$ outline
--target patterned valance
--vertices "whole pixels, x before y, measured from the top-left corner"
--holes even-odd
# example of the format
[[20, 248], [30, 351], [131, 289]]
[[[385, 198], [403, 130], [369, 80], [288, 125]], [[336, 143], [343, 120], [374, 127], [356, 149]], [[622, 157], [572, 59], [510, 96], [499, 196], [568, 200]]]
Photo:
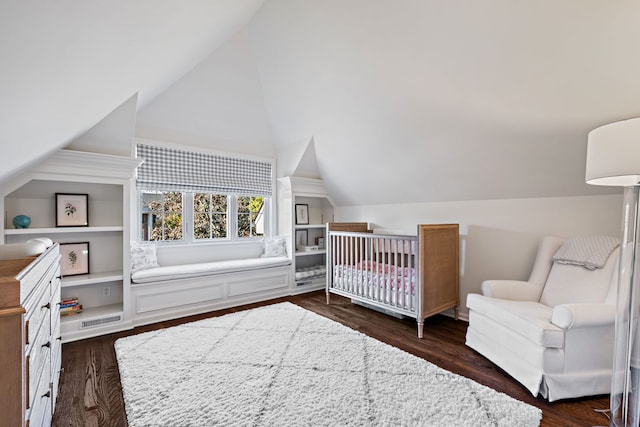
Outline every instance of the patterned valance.
[[136, 184], [138, 189], [152, 191], [206, 192], [242, 195], [271, 196], [272, 192], [272, 166], [271, 162], [242, 159], [188, 151], [142, 144], [136, 144], [137, 152], [136, 156], [144, 161], [137, 169], [137, 175]]

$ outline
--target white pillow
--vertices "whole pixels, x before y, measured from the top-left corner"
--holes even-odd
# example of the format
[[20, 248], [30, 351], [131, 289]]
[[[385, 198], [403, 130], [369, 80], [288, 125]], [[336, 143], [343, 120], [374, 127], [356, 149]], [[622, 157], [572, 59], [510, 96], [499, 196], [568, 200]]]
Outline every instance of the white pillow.
[[265, 252], [261, 255], [262, 258], [286, 256], [285, 245], [285, 241], [283, 237], [279, 236], [273, 237], [267, 237], [263, 238], [262, 243]]
[[144, 242], [143, 243], [131, 241], [130, 243], [131, 261], [131, 272], [134, 272], [154, 267], [160, 267], [157, 261], [156, 248], [156, 244]]

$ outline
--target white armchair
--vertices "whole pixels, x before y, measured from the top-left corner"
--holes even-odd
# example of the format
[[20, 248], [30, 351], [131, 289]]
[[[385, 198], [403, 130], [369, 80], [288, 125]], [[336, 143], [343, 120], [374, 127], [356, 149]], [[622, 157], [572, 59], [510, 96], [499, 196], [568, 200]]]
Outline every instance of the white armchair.
[[614, 340], [615, 307], [619, 254], [619, 247], [613, 251], [602, 268], [591, 270], [578, 266], [553, 262], [553, 256], [566, 240], [554, 237], [545, 237], [540, 244], [532, 272], [528, 281], [500, 280], [489, 280], [482, 283], [482, 294], [469, 294], [466, 301], [469, 312], [469, 325], [466, 337], [466, 344], [492, 361], [521, 383], [535, 396], [539, 394], [551, 401], [561, 399], [610, 393]]

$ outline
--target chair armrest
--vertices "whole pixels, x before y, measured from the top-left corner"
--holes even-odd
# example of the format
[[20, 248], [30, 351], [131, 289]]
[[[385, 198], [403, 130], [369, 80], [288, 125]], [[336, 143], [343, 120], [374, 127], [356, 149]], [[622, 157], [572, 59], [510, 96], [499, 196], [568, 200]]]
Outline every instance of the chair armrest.
[[538, 286], [526, 281], [508, 280], [487, 280], [482, 283], [481, 287], [483, 295], [494, 298], [524, 301], [539, 301], [541, 291]]
[[615, 305], [607, 304], [588, 304], [564, 304], [553, 307], [551, 323], [561, 328], [566, 330], [574, 328], [600, 326], [614, 325], [615, 321], [616, 309]]

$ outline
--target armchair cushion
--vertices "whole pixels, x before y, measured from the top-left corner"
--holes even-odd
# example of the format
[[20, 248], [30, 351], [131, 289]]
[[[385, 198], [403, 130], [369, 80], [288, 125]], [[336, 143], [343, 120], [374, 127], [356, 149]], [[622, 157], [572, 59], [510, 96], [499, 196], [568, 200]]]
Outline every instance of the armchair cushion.
[[515, 301], [499, 299], [476, 294], [469, 294], [467, 298], [467, 306], [470, 310], [475, 311], [535, 343], [543, 347], [562, 348], [564, 344], [564, 331], [558, 326], [551, 324], [552, 308], [536, 302], [526, 301]]

